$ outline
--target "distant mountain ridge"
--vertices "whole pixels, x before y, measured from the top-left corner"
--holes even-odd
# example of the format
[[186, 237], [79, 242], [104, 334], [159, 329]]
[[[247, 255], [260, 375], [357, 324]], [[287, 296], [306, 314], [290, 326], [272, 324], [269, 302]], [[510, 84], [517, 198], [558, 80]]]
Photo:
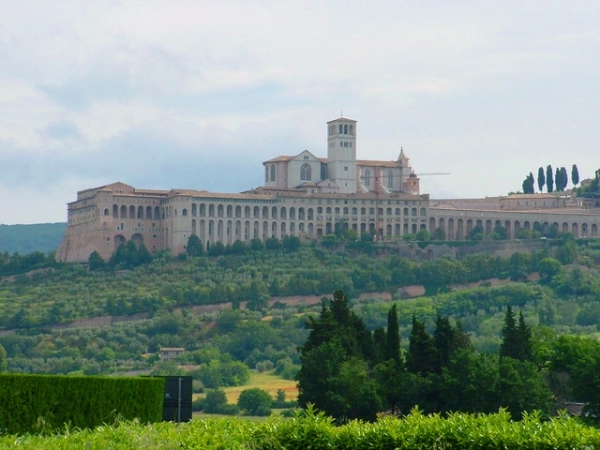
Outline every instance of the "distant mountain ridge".
[[38, 251], [45, 253], [57, 250], [66, 229], [66, 223], [52, 223], [8, 225], [0, 224], [0, 252], [26, 254]]

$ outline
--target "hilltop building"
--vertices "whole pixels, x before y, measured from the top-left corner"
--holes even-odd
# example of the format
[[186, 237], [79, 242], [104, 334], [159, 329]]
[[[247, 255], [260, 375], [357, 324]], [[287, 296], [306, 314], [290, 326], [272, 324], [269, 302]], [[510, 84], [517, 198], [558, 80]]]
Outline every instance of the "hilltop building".
[[77, 200], [68, 204], [68, 227], [57, 253], [57, 260], [64, 262], [85, 262], [94, 250], [107, 260], [121, 243], [131, 239], [138, 245], [143, 242], [150, 252], [169, 248], [174, 255], [185, 251], [189, 237], [195, 233], [204, 245], [217, 243], [232, 244], [238, 240], [281, 238], [287, 235], [314, 237], [332, 233], [338, 223], [359, 233], [369, 232], [381, 240], [393, 240], [425, 229], [432, 233], [439, 228], [449, 240], [465, 240], [476, 226], [487, 238], [499, 227], [505, 229], [508, 240], [518, 238], [522, 229], [554, 230], [571, 233], [577, 237], [597, 237], [600, 223], [600, 210], [592, 203], [558, 194], [517, 195], [482, 199], [430, 200], [428, 195], [420, 195], [420, 181], [402, 148], [395, 160], [385, 161], [357, 159], [357, 121], [341, 117], [327, 123], [327, 157], [318, 157], [307, 149], [294, 156], [278, 156], [263, 162], [265, 178], [264, 186], [240, 193], [216, 193], [203, 190], [174, 189], [168, 190], [141, 189], [119, 182], [77, 192]]

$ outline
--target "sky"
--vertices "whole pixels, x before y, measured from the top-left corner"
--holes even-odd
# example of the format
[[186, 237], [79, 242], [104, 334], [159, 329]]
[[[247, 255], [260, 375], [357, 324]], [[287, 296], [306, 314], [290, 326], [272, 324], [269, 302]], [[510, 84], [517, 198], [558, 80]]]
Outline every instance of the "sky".
[[0, 2], [0, 224], [65, 222], [67, 203], [75, 200], [77, 191], [119, 181], [141, 188], [158, 189], [182, 188], [236, 193], [263, 184], [263, 161], [279, 155], [296, 155], [305, 149], [326, 158], [326, 122], [341, 116], [357, 120], [357, 159], [396, 160], [402, 146], [417, 174], [448, 172], [443, 176], [422, 176], [420, 190], [434, 198], [472, 198], [501, 195], [520, 190], [523, 179], [541, 166], [578, 167], [581, 179], [590, 178], [600, 166], [598, 147], [600, 140], [600, 1], [372, 1], [254, 0], [93, 1], [23, 0]]

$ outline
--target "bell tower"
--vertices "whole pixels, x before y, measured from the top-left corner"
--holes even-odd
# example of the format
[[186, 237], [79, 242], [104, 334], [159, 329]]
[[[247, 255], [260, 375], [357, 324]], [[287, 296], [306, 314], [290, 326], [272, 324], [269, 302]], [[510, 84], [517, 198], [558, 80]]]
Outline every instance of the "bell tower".
[[340, 118], [327, 122], [328, 150], [328, 178], [336, 182], [341, 193], [357, 193], [356, 168], [356, 121], [342, 117]]

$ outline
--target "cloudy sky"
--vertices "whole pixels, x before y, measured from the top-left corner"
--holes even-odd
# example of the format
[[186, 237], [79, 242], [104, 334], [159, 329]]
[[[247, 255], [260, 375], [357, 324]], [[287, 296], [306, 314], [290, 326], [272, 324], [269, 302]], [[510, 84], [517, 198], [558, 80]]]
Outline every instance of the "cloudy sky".
[[358, 159], [396, 159], [402, 145], [417, 173], [450, 172], [448, 176], [423, 176], [421, 190], [435, 198], [495, 196], [518, 190], [526, 175], [541, 166], [578, 166], [581, 178], [591, 177], [600, 164], [600, 1], [376, 1], [248, 0], [98, 1], [21, 0], [0, 2], [0, 223], [10, 224], [66, 221], [66, 203], [76, 199], [76, 191], [117, 181], [143, 188], [166, 189], [176, 187], [238, 193], [263, 182], [263, 161], [280, 154], [295, 155], [306, 148], [318, 156], [326, 156], [326, 122], [343, 115], [358, 121]]

